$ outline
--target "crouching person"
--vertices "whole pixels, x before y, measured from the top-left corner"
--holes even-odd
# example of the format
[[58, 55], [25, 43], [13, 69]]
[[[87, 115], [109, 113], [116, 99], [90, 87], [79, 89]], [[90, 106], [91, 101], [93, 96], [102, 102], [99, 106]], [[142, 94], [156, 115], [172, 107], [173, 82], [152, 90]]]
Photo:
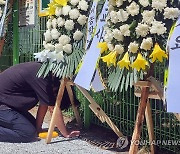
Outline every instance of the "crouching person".
[[[0, 142], [31, 142], [35, 140], [37, 136], [42, 130], [42, 125], [45, 115], [49, 106], [51, 109], [55, 104], [56, 96], [58, 92], [53, 90], [58, 88], [59, 84], [58, 79], [54, 78], [51, 73], [45, 78], [38, 78], [36, 75], [41, 65], [40, 63], [36, 62], [28, 62], [13, 66], [4, 71], [0, 75]], [[66, 128], [63, 120], [63, 116], [61, 110], [60, 111], [57, 116], [58, 116], [59, 120], [56, 125], [59, 130], [64, 137], [72, 137], [79, 136], [80, 132], [78, 131], [74, 131], [68, 132]], [[38, 101], [39, 103], [38, 111], [35, 119], [28, 111], [37, 105]], [[67, 107], [69, 103], [66, 98], [63, 97], [62, 104]]]

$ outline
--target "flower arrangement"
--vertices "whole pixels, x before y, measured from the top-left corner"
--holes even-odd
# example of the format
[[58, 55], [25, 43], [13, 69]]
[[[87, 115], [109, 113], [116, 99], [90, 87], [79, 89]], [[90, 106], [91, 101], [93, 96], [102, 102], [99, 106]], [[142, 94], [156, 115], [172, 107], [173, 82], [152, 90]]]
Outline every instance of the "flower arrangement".
[[109, 0], [109, 13], [107, 19], [106, 17], [107, 23], [105, 29], [106, 33], [104, 37], [104, 42], [100, 42], [98, 46], [101, 50], [102, 57], [101, 58], [104, 63], [106, 63], [109, 68], [109, 82], [108, 84], [111, 89], [116, 91], [121, 83], [121, 90], [123, 89], [123, 85], [126, 84], [126, 90], [129, 84], [131, 87], [139, 78], [143, 79], [144, 74], [150, 69], [150, 65], [158, 61], [163, 63], [163, 60], [168, 58], [166, 50], [166, 45], [169, 33], [173, 22], [177, 19], [180, 14], [179, 6], [179, 2], [175, 0]]
[[4, 0], [0, 0], [0, 20], [2, 18], [3, 10], [4, 6], [6, 2]]
[[[61, 63], [63, 68], [66, 69], [68, 68], [63, 66], [65, 65], [70, 67], [68, 63], [74, 64], [78, 64], [81, 59], [83, 54], [81, 50], [84, 50], [84, 42], [86, 38], [86, 24], [88, 16], [88, 13], [90, 5], [88, 1], [84, 0], [52, 0], [49, 5], [48, 3], [47, 13], [48, 19], [46, 25], [47, 29], [44, 34], [44, 43], [43, 41], [44, 50], [38, 53], [35, 53], [35, 57], [39, 61], [44, 62], [47, 66], [47, 62], [59, 64]], [[63, 75], [61, 74], [56, 75], [60, 77]], [[75, 66], [71, 66], [75, 68], [77, 67]], [[68, 73], [71, 73], [73, 69]]]
[[5, 0], [0, 0], [0, 38], [3, 32], [2, 31], [4, 24], [3, 25], [4, 22], [3, 15], [6, 2]]

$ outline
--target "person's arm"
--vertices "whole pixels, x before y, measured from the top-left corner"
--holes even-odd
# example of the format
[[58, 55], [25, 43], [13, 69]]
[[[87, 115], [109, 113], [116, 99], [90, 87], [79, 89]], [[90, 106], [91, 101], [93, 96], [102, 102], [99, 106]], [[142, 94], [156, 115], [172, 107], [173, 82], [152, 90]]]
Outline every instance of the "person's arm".
[[[56, 125], [59, 130], [63, 136], [68, 138], [71, 137], [75, 137], [79, 136], [80, 132], [81, 131], [74, 131], [68, 132], [65, 125], [62, 112], [60, 108], [59, 109], [57, 113], [57, 115], [56, 115], [58, 120], [56, 121]], [[53, 109], [53, 107], [49, 107], [50, 112], [52, 113]]]
[[49, 106], [45, 105], [40, 104], [38, 108], [38, 109], [36, 117], [36, 128], [38, 133], [42, 131], [42, 125], [45, 115], [47, 111], [48, 107]]

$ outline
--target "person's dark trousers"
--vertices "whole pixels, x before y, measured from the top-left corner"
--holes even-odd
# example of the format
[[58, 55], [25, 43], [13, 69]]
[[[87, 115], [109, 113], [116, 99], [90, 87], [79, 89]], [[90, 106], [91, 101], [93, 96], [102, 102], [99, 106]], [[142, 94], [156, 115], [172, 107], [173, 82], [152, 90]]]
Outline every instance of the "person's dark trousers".
[[10, 142], [15, 143], [26, 142], [30, 142], [34, 140], [35, 140], [36, 134], [35, 124], [35, 120], [33, 116], [29, 113], [28, 112], [26, 113], [21, 114], [18, 112], [10, 108], [5, 109], [1, 109], [0, 107], [0, 142]]

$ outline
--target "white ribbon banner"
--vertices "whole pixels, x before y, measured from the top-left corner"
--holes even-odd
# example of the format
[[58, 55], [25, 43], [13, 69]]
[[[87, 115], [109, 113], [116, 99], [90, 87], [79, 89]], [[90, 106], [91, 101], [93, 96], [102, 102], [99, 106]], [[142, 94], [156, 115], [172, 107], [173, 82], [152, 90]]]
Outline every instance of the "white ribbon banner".
[[179, 91], [180, 87], [180, 16], [176, 23], [174, 31], [169, 41], [169, 71], [168, 78], [166, 95], [167, 107], [167, 111], [170, 112], [176, 113], [180, 113], [180, 95]]
[[[86, 54], [83, 60], [83, 62], [81, 68], [74, 81], [74, 83], [75, 83], [88, 90], [90, 90], [92, 80], [95, 70], [97, 61], [100, 55], [100, 49], [97, 48], [97, 43], [101, 40], [103, 39], [104, 31], [105, 19], [107, 15], [108, 11], [108, 1], [106, 0], [106, 2], [105, 2], [101, 13], [97, 23], [97, 26], [95, 35], [92, 41], [92, 43], [89, 49], [88, 49]], [[102, 85], [102, 82], [98, 83]], [[98, 90], [99, 92], [99, 88], [97, 88]], [[100, 81], [99, 78], [98, 80]], [[95, 87], [94, 89], [96, 90]]]
[[88, 26], [87, 30], [88, 28], [87, 35], [86, 45], [85, 49], [87, 50], [87, 49], [90, 45], [93, 33], [95, 29], [96, 25], [96, 14], [97, 14], [96, 10], [97, 6], [97, 2], [95, 1], [94, 0], [90, 11], [90, 13], [88, 19]]

